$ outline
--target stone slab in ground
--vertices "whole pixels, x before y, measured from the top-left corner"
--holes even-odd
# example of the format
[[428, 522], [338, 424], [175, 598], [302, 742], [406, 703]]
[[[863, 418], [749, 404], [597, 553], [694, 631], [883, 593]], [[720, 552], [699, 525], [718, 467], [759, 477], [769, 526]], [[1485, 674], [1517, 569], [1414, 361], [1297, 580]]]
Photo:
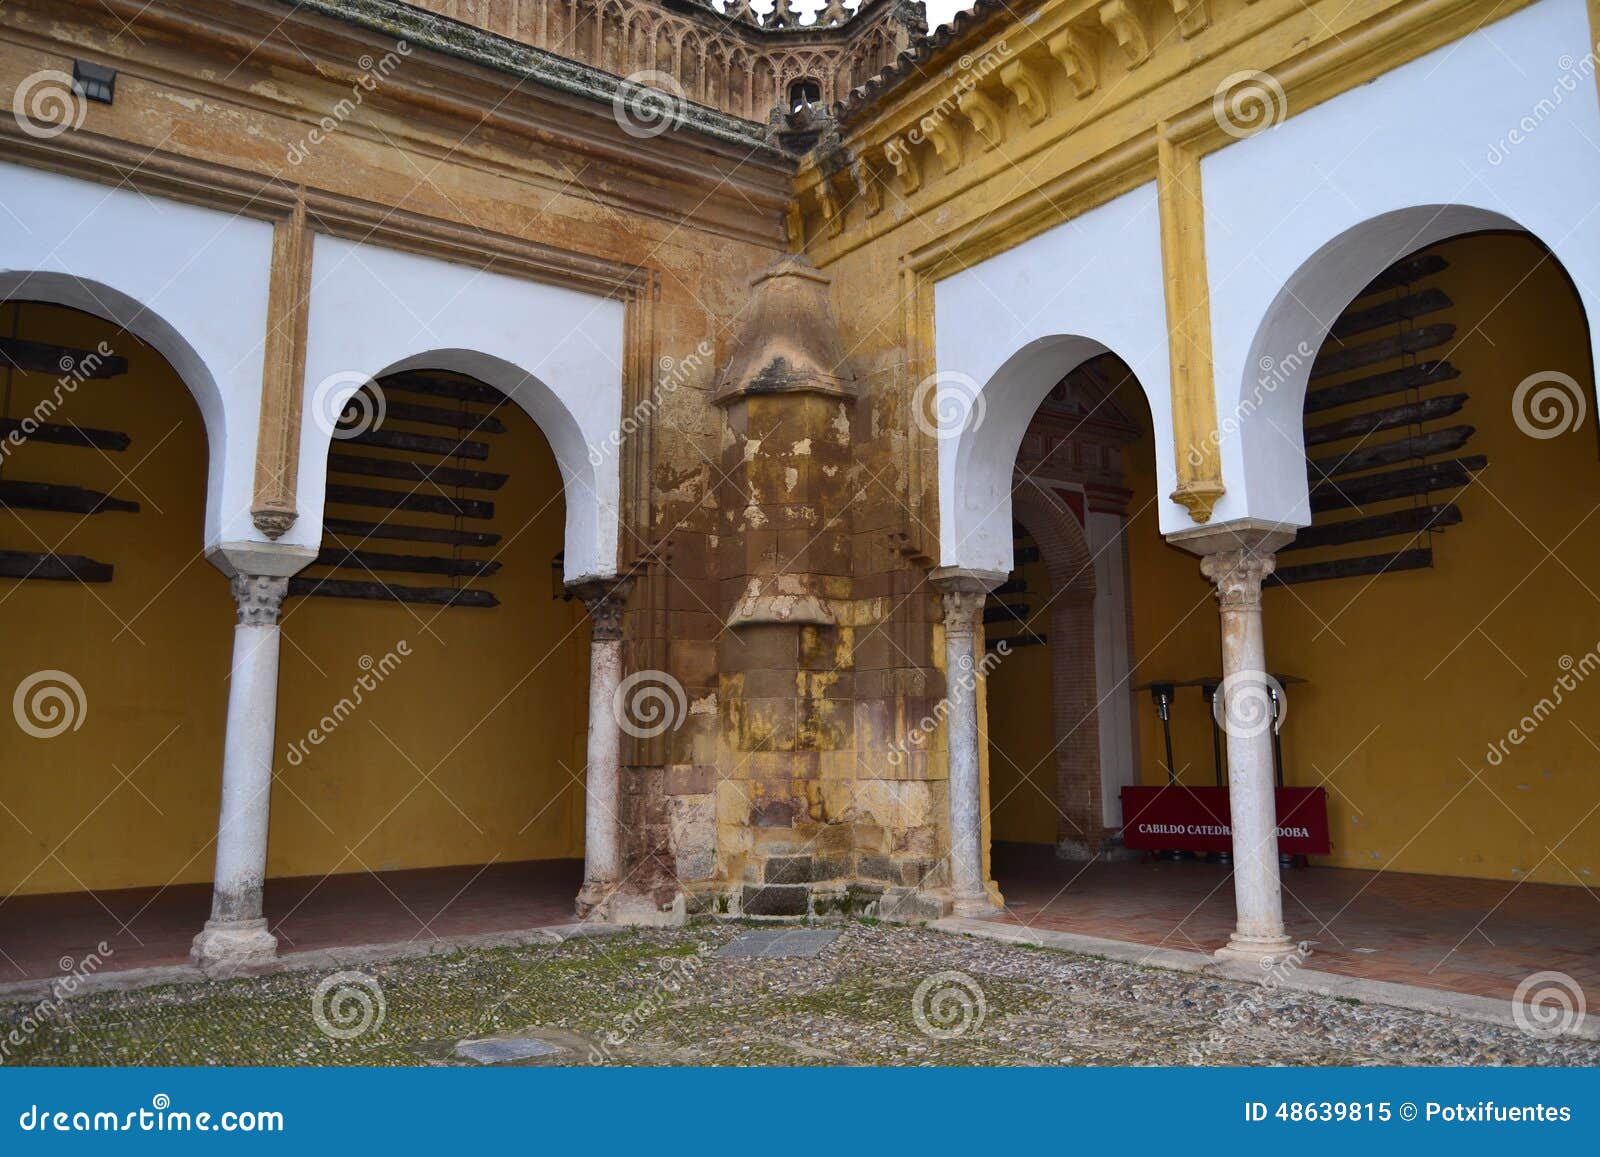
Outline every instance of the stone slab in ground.
[[551, 1055], [563, 1051], [560, 1047], [536, 1037], [526, 1036], [462, 1041], [456, 1045], [455, 1055], [484, 1064], [495, 1064]]

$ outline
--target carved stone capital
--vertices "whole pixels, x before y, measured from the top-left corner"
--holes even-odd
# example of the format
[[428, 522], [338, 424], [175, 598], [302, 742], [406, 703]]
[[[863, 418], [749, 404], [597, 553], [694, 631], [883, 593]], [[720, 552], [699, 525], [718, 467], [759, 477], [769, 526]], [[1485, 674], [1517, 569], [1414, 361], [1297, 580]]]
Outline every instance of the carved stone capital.
[[989, 592], [1005, 580], [1005, 575], [992, 572], [946, 567], [934, 571], [929, 577], [941, 593], [944, 610], [944, 625], [947, 639], [971, 639], [976, 635], [985, 601]]
[[246, 626], [273, 626], [277, 624], [281, 605], [287, 593], [288, 577], [256, 575], [240, 573], [229, 579], [237, 610], [237, 623]]
[[1202, 573], [1215, 584], [1219, 604], [1222, 610], [1238, 610], [1259, 609], [1261, 605], [1262, 583], [1275, 570], [1275, 555], [1246, 548], [1203, 556], [1201, 560]]
[[592, 637], [595, 642], [614, 642], [622, 639], [622, 617], [632, 582], [631, 578], [592, 580], [577, 584], [572, 589], [574, 594], [583, 601], [592, 622]]

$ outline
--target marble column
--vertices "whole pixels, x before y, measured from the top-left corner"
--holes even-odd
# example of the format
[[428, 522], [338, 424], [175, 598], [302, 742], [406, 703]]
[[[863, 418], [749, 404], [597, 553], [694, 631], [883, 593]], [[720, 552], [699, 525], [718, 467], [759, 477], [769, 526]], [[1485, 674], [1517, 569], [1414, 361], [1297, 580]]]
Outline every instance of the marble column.
[[960, 568], [940, 568], [931, 575], [943, 598], [946, 651], [946, 742], [948, 757], [950, 824], [950, 876], [955, 915], [982, 916], [997, 913], [983, 875], [980, 761], [975, 644], [980, 634], [982, 612], [988, 592], [1005, 579], [1003, 575]]
[[1219, 956], [1259, 961], [1286, 953], [1293, 945], [1285, 934], [1280, 881], [1272, 734], [1272, 718], [1262, 619], [1262, 582], [1275, 568], [1275, 554], [1251, 546], [1207, 555], [1201, 559], [1202, 572], [1215, 584], [1221, 619], [1223, 685], [1219, 690], [1219, 707], [1227, 744], [1237, 926]]
[[592, 623], [589, 700], [585, 779], [585, 878], [576, 902], [579, 916], [587, 916], [602, 908], [622, 879], [620, 772], [621, 730], [615, 701], [622, 678], [622, 618], [629, 580], [597, 580], [576, 585], [573, 589], [587, 607]]
[[279, 658], [279, 613], [289, 580], [284, 576], [235, 573], [230, 580], [237, 609], [225, 734], [221, 798], [211, 916], [192, 943], [191, 960], [205, 967], [240, 966], [273, 958], [278, 945], [263, 916], [262, 899], [266, 862]]

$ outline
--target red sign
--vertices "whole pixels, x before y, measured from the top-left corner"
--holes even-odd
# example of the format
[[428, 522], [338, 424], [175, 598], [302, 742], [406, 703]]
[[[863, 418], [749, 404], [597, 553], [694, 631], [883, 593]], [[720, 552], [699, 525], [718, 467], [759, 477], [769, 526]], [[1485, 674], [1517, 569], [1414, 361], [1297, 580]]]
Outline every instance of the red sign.
[[[1132, 786], [1121, 788], [1124, 845], [1130, 849], [1211, 852], [1232, 852], [1231, 814], [1228, 787]], [[1279, 852], [1293, 855], [1328, 854], [1331, 850], [1325, 788], [1276, 788]]]

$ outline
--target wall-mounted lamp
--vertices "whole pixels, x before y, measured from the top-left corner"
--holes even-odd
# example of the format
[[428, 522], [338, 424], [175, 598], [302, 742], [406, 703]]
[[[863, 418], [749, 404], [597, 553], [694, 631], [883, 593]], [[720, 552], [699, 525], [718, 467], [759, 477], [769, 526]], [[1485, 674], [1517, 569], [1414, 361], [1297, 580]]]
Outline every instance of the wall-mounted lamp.
[[99, 103], [112, 104], [117, 74], [115, 70], [83, 60], [74, 60], [73, 73], [74, 88], [87, 100]]

